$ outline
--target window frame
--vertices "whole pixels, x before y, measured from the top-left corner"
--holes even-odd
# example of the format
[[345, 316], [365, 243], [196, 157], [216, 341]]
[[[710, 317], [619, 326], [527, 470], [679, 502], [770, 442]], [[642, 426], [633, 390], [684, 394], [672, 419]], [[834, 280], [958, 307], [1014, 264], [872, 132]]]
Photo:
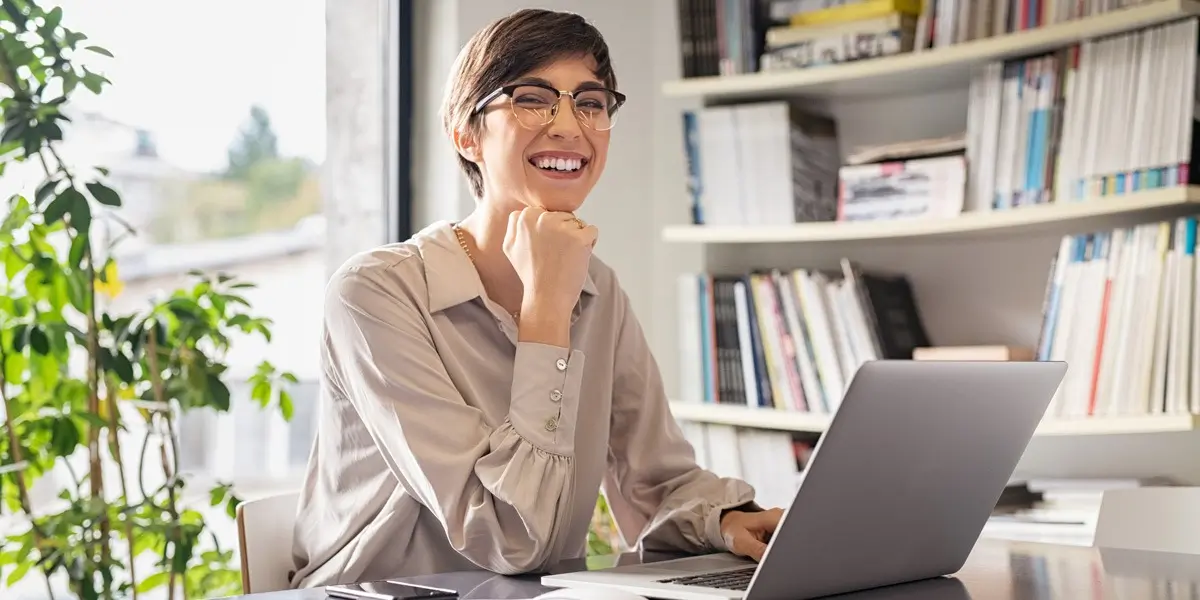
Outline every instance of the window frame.
[[413, 183], [412, 179], [413, 91], [414, 87], [413, 62], [413, 33], [414, 19], [412, 2], [386, 2], [387, 46], [385, 65], [385, 107], [388, 123], [387, 155], [384, 161], [387, 195], [385, 210], [387, 217], [387, 238], [389, 242], [401, 242], [413, 235]]

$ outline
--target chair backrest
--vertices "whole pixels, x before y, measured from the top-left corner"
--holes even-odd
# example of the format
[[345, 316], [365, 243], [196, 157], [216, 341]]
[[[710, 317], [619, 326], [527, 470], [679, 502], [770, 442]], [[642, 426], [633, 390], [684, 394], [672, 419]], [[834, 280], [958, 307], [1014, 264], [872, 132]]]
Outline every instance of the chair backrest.
[[241, 572], [244, 594], [284, 590], [289, 588], [289, 572], [293, 569], [292, 552], [293, 526], [295, 522], [299, 493], [287, 493], [244, 502], [238, 505], [236, 518], [240, 551]]
[[1108, 490], [1104, 492], [1097, 520], [1093, 546], [1106, 548], [1200, 554], [1200, 487], [1174, 487], [1166, 486]]

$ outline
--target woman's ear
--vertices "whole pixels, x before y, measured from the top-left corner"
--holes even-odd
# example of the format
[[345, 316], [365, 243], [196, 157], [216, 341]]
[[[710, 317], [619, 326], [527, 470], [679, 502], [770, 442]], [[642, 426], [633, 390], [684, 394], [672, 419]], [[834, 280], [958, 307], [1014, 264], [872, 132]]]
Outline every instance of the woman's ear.
[[459, 129], [455, 129], [453, 135], [453, 142], [458, 153], [468, 160], [477, 164], [481, 162], [482, 156], [476, 137], [468, 132]]

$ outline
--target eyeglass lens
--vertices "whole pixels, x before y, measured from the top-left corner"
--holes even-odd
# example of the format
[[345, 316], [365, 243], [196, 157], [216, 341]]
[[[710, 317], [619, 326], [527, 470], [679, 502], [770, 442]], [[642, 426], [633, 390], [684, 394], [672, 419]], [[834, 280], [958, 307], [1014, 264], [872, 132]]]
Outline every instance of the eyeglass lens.
[[[552, 121], [557, 110], [559, 98], [558, 94], [542, 87], [534, 86], [522, 86], [514, 89], [510, 100], [516, 117], [522, 125], [531, 128], [541, 127]], [[583, 90], [574, 94], [573, 102], [576, 114], [584, 125], [597, 130], [608, 130], [614, 125], [617, 102], [616, 98], [611, 92], [603, 90]]]

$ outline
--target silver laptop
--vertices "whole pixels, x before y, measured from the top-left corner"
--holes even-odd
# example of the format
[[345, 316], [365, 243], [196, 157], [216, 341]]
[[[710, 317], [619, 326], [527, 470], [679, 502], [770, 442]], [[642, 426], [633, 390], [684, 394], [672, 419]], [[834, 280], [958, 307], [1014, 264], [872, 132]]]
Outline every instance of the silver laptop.
[[728, 554], [711, 554], [648, 564], [544, 576], [541, 583], [550, 587], [607, 587], [653, 598], [680, 600], [740, 599], [751, 600], [795, 600], [866, 589], [952, 574], [961, 569], [1030, 441], [1066, 371], [1065, 362], [872, 361], [859, 368], [833, 418], [809, 460], [804, 478], [759, 564]]

